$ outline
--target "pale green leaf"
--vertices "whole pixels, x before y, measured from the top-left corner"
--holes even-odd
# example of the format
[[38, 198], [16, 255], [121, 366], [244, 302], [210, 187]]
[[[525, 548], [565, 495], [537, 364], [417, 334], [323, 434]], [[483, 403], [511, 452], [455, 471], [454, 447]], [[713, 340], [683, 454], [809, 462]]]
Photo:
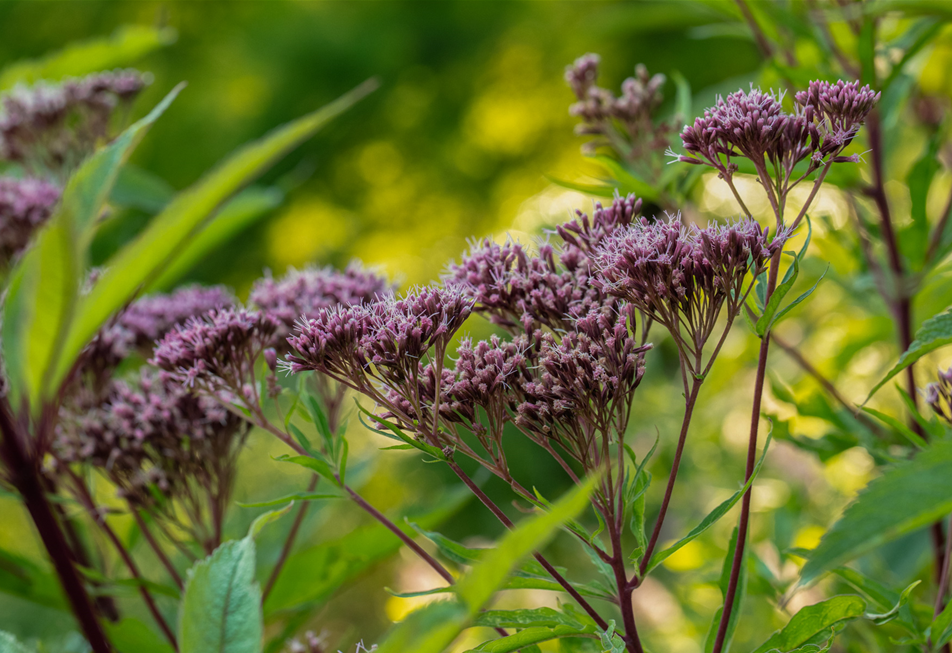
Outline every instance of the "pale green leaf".
[[787, 653], [813, 641], [817, 637], [824, 637], [837, 625], [843, 622], [861, 617], [866, 610], [866, 601], [855, 595], [841, 595], [803, 608], [792, 617], [789, 623], [754, 651], [754, 653], [767, 653], [771, 651]]
[[253, 539], [248, 537], [241, 540], [228, 542], [219, 547], [212, 555], [196, 564], [190, 571], [179, 613], [179, 641], [180, 653], [259, 653], [262, 649], [263, 623], [260, 604], [261, 592], [255, 578], [255, 547]]
[[870, 483], [846, 510], [840, 520], [826, 533], [802, 570], [800, 584], [808, 584], [824, 573], [874, 548], [933, 522], [952, 512], [952, 442], [937, 442], [919, 453], [912, 461], [901, 463]]
[[256, 537], [264, 527], [288, 513], [294, 505], [293, 500], [283, 508], [276, 510], [267, 512], [257, 517], [250, 526], [247, 537], [252, 539]]
[[128, 66], [145, 55], [175, 41], [176, 30], [166, 27], [160, 28], [143, 25], [129, 25], [118, 28], [112, 36], [73, 43], [60, 50], [38, 59], [15, 62], [5, 67], [0, 74], [0, 90], [6, 90], [17, 84], [31, 84], [41, 80], [57, 81], [69, 76], [81, 76], [105, 70]]
[[0, 631], [0, 653], [35, 653], [35, 649], [30, 649], [21, 643], [12, 635], [4, 631]]
[[62, 359], [52, 380], [57, 383], [64, 377], [75, 358], [111, 315], [130, 300], [144, 287], [148, 287], [177, 256], [183, 248], [205, 225], [211, 215], [230, 197], [266, 170], [289, 151], [375, 88], [377, 82], [370, 80], [321, 109], [279, 128], [263, 138], [238, 150], [190, 188], [178, 195], [149, 225], [137, 238], [107, 262], [105, 271], [89, 293], [78, 303], [75, 320], [65, 339]]

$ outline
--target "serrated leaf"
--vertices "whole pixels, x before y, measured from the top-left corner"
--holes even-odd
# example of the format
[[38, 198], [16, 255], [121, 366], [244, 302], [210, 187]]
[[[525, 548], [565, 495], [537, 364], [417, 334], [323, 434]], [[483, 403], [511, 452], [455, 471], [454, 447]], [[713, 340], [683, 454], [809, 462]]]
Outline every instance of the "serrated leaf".
[[914, 460], [897, 465], [869, 483], [846, 510], [840, 520], [826, 533], [801, 572], [800, 585], [808, 584], [824, 573], [874, 548], [924, 526], [952, 512], [952, 442], [935, 442], [931, 447], [918, 453]]
[[866, 402], [886, 383], [902, 371], [926, 355], [952, 342], [952, 309], [925, 321], [915, 335], [915, 339], [908, 348], [900, 357], [897, 363], [887, 374], [869, 393]]
[[866, 601], [855, 595], [836, 596], [811, 606], [804, 607], [792, 617], [789, 623], [754, 651], [754, 653], [767, 653], [774, 650], [784, 653], [791, 652], [808, 643], [818, 636], [822, 637], [834, 627], [843, 622], [862, 617], [866, 608]]
[[113, 313], [135, 296], [142, 287], [147, 287], [175, 258], [185, 243], [203, 228], [211, 215], [229, 198], [328, 122], [374, 89], [376, 83], [371, 81], [362, 85], [321, 109], [281, 127], [263, 138], [239, 149], [190, 188], [178, 195], [149, 225], [138, 237], [107, 262], [105, 271], [91, 290], [77, 305], [76, 316], [66, 336], [60, 363], [50, 385], [56, 388], [82, 349]]
[[258, 653], [262, 650], [263, 622], [261, 610], [261, 591], [255, 579], [255, 546], [252, 538], [247, 537], [241, 540], [228, 542], [219, 547], [207, 558], [199, 562], [190, 570], [179, 615], [179, 645], [181, 653]]

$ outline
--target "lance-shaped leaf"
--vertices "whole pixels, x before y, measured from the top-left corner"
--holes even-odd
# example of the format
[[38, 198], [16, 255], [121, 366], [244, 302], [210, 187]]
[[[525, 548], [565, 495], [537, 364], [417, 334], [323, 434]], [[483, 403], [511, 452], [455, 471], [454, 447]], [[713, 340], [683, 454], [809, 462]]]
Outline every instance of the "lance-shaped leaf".
[[897, 363], [877, 385], [870, 391], [867, 401], [885, 384], [902, 371], [926, 355], [944, 346], [952, 343], [952, 308], [924, 322], [915, 335], [915, 339], [908, 348], [900, 357]]
[[149, 225], [138, 237], [107, 262], [105, 271], [91, 290], [77, 306], [76, 317], [66, 336], [61, 359], [52, 380], [54, 387], [64, 377], [80, 352], [111, 315], [133, 298], [143, 287], [147, 287], [173, 261], [190, 239], [202, 229], [208, 220], [224, 202], [324, 125], [374, 89], [377, 82], [370, 80], [323, 108], [288, 124], [237, 151], [190, 188], [178, 195]]
[[952, 512], [952, 442], [937, 442], [916, 456], [912, 461], [901, 463], [870, 483], [846, 510], [840, 520], [826, 533], [801, 572], [800, 584], [808, 584], [824, 573], [874, 548], [931, 523]]
[[51, 396], [58, 386], [51, 377], [63, 355], [62, 346], [63, 338], [70, 329], [84, 272], [88, 245], [96, 223], [121, 167], [148, 129], [166, 109], [181, 90], [181, 84], [171, 92], [146, 116], [128, 128], [109, 145], [98, 150], [88, 158], [71, 178], [53, 215], [39, 234], [35, 243], [12, 272], [10, 288], [3, 312], [3, 354], [10, 384], [11, 402], [15, 407], [28, 402], [35, 411], [42, 405], [42, 400]]
[[792, 617], [789, 623], [754, 651], [754, 653], [767, 653], [775, 651], [782, 653], [788, 653], [808, 644], [826, 643], [832, 636], [836, 628], [841, 626], [845, 622], [863, 616], [867, 603], [861, 597], [854, 595], [840, 595], [804, 608]]

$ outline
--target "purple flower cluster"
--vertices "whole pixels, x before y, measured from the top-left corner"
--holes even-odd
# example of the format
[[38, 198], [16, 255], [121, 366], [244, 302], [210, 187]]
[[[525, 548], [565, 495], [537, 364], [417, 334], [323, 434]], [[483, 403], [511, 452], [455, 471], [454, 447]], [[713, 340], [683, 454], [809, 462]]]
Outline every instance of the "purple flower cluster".
[[9, 177], [0, 177], [0, 267], [8, 266], [11, 260], [26, 247], [37, 228], [49, 218], [60, 197], [60, 189], [47, 182], [37, 179], [20, 179]]
[[87, 464], [103, 472], [119, 489], [121, 495], [136, 504], [150, 506], [156, 502], [153, 488], [172, 498], [180, 498], [191, 489], [190, 484], [196, 482], [205, 487], [230, 485], [230, 468], [240, 439], [241, 421], [210, 398], [196, 397], [165, 373], [142, 367], [138, 376], [128, 382], [118, 381], [111, 383], [103, 402], [90, 408], [65, 407], [58, 426], [54, 450], [57, 461], [63, 464]]
[[331, 267], [291, 270], [282, 279], [275, 279], [269, 274], [255, 283], [249, 296], [249, 303], [279, 323], [274, 346], [282, 353], [288, 353], [286, 338], [290, 336], [297, 320], [314, 318], [321, 310], [340, 305], [355, 305], [372, 302], [394, 291], [394, 285], [383, 276], [371, 270], [366, 269], [357, 262], [353, 262], [342, 272]]
[[622, 84], [622, 95], [618, 98], [610, 91], [596, 85], [600, 57], [595, 54], [586, 54], [566, 68], [565, 78], [578, 100], [569, 109], [571, 115], [581, 118], [582, 122], [575, 130], [579, 135], [595, 135], [603, 138], [587, 144], [586, 149], [592, 150], [600, 144], [612, 145], [630, 160], [637, 161], [653, 153], [663, 151], [667, 144], [671, 126], [665, 123], [654, 123], [653, 115], [664, 99], [660, 91], [665, 82], [665, 76], [658, 74], [651, 76], [643, 65], [637, 65], [635, 76], [626, 79]]
[[594, 285], [591, 276], [590, 257], [599, 243], [614, 231], [627, 225], [641, 212], [641, 201], [630, 195], [625, 198], [617, 198], [607, 209], [597, 202], [591, 219], [580, 211], [575, 219], [557, 228], [564, 242], [557, 261], [555, 249], [547, 243], [540, 246], [538, 255], [532, 257], [517, 243], [497, 244], [488, 239], [474, 245], [463, 257], [460, 263], [450, 265], [445, 276], [446, 282], [458, 285], [475, 304], [475, 310], [513, 333], [530, 333], [542, 327], [555, 331], [571, 330], [575, 318], [585, 314], [602, 303], [602, 295]]
[[939, 370], [937, 381], [926, 386], [925, 395], [927, 402], [935, 413], [946, 421], [952, 424], [952, 367], [948, 370], [944, 371]]
[[645, 369], [645, 355], [652, 345], [640, 345], [632, 335], [630, 321], [637, 317], [630, 306], [619, 307], [614, 311], [594, 311], [576, 321], [576, 329], [557, 340], [551, 333], [543, 335], [533, 378], [522, 385], [522, 402], [518, 405], [516, 423], [533, 439], [555, 438], [569, 454], [587, 468], [596, 466], [602, 441], [596, 434], [624, 434], [634, 392], [641, 382]]
[[703, 229], [683, 223], [679, 217], [651, 222], [645, 218], [603, 240], [594, 261], [597, 269], [596, 284], [605, 292], [622, 299], [666, 327], [678, 343], [697, 357], [711, 333], [719, 313], [726, 302], [730, 321], [735, 317], [743, 302], [743, 283], [748, 272], [756, 275], [763, 271], [769, 259], [782, 245], [786, 237], [785, 232], [771, 240], [754, 220], [747, 218], [728, 225], [715, 224]]
[[398, 385], [416, 377], [421, 362], [429, 355], [441, 361], [450, 342], [472, 310], [472, 302], [456, 287], [429, 286], [413, 290], [399, 297], [389, 296], [371, 304], [352, 306], [340, 306], [320, 311], [314, 318], [301, 322], [296, 333], [288, 340], [293, 351], [284, 366], [293, 373], [309, 370], [322, 372], [347, 385], [358, 388], [364, 387], [364, 376], [371, 373], [371, 365], [376, 376]]
[[183, 287], [169, 294], [156, 294], [143, 297], [134, 302], [102, 329], [84, 351], [83, 369], [92, 377], [93, 385], [101, 386], [119, 363], [135, 352], [146, 358], [150, 355], [155, 342], [175, 326], [214, 309], [233, 306], [236, 300], [230, 291], [223, 286], [204, 287], [195, 285]]
[[94, 74], [80, 79], [68, 79], [56, 85], [40, 83], [32, 87], [18, 87], [0, 100], [0, 158], [19, 163], [38, 174], [51, 174], [63, 177], [95, 148], [99, 142], [109, 137], [111, 122], [117, 107], [129, 104], [147, 84], [146, 77], [137, 71], [128, 70]]
[[860, 88], [858, 83], [839, 82], [835, 85], [819, 81], [810, 82], [808, 90], [796, 94], [794, 114], [786, 112], [782, 105], [782, 97], [753, 88], [748, 92], [741, 90], [720, 99], [691, 125], [686, 125], [680, 135], [687, 154], [678, 157], [681, 162], [708, 165], [718, 170], [723, 177], [728, 178], [738, 169], [731, 157], [742, 157], [751, 160], [761, 172], [766, 160], [789, 178], [796, 163], [810, 158], [809, 172], [828, 162], [856, 160], [852, 157], [840, 157], [880, 97], [867, 86]]
[[189, 318], [184, 324], [175, 325], [157, 344], [150, 363], [164, 370], [185, 386], [198, 388], [209, 394], [219, 396], [223, 393], [231, 393], [258, 405], [257, 389], [254, 384], [254, 362], [271, 343], [277, 324], [274, 320], [260, 312], [241, 308], [216, 308], [200, 317]]

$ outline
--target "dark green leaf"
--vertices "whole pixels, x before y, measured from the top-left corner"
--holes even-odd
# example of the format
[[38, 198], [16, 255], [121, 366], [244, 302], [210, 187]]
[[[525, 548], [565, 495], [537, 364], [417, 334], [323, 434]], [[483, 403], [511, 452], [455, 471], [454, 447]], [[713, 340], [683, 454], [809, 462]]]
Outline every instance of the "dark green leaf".
[[[559, 611], [552, 608], [537, 608], [535, 609], [505, 610], [490, 610], [479, 613], [472, 622], [473, 626], [512, 628], [543, 627], [547, 628], [559, 626], [567, 626], [577, 628], [583, 628], [586, 624], [581, 623], [579, 619], [574, 616]], [[595, 632], [594, 627], [591, 632]]]
[[904, 353], [900, 357], [898, 362], [889, 372], [870, 392], [867, 401], [886, 383], [903, 370], [917, 361], [924, 356], [952, 342], [952, 309], [925, 321], [915, 335], [915, 339]]
[[863, 406], [862, 410], [866, 413], [876, 418], [884, 423], [894, 430], [916, 447], [921, 449], [927, 446], [923, 438], [914, 432], [903, 422], [891, 416], [871, 408]]
[[106, 621], [102, 622], [110, 639], [119, 653], [173, 653], [173, 649], [164, 638], [142, 622], [134, 618], [126, 617], [117, 623]]
[[931, 523], [952, 512], [952, 442], [935, 442], [930, 448], [921, 451], [912, 461], [899, 464], [869, 484], [846, 510], [843, 516], [825, 535], [802, 570], [800, 584], [810, 583], [823, 573], [848, 561], [878, 546]]
[[597, 632], [595, 628], [582, 630], [571, 626], [557, 626], [552, 628], [542, 627], [532, 627], [524, 629], [515, 634], [509, 636], [487, 641], [473, 649], [469, 649], [466, 653], [510, 653], [518, 651], [526, 651], [528, 646], [566, 636], [574, 636]]
[[895, 605], [886, 612], [875, 614], [876, 613], [865, 614], [864, 617], [877, 625], [881, 625], [893, 620], [898, 616], [901, 610], [908, 602], [912, 591], [922, 581], [915, 581], [904, 589]]
[[181, 653], [261, 653], [263, 629], [261, 609], [261, 591], [255, 579], [255, 545], [252, 538], [248, 537], [241, 540], [228, 542], [219, 547], [212, 555], [196, 564], [190, 571], [179, 613], [179, 644]]

